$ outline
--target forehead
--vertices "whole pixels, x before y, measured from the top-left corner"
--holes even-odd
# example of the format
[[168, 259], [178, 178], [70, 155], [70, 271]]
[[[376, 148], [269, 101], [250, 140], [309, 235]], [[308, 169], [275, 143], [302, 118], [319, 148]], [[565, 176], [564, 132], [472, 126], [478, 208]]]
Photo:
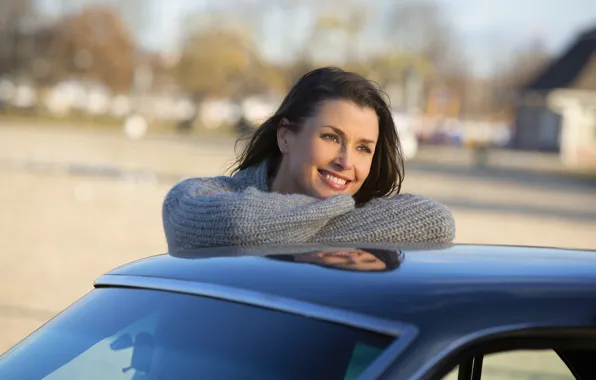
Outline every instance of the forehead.
[[346, 134], [357, 135], [363, 138], [376, 139], [379, 132], [378, 117], [374, 109], [367, 107], [362, 107], [351, 101], [347, 100], [328, 100], [320, 104], [316, 113], [313, 117], [314, 127], [320, 128], [328, 126], [340, 129]]

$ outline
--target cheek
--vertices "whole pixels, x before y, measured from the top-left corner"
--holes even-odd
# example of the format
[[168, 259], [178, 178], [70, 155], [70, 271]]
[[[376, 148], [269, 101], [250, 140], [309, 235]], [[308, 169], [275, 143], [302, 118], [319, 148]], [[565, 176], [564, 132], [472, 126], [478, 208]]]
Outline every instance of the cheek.
[[325, 166], [332, 162], [337, 158], [338, 154], [339, 147], [338, 145], [321, 140], [313, 142], [313, 152], [312, 156], [314, 164], [320, 166]]
[[308, 144], [308, 146], [305, 146], [304, 155], [304, 163], [312, 168], [312, 166], [319, 168], [327, 165], [332, 162], [335, 156], [335, 152], [333, 150], [332, 145], [326, 142], [319, 139], [315, 139]]
[[355, 165], [356, 173], [359, 179], [360, 183], [364, 182], [368, 176], [369, 175], [372, 163], [372, 158], [371, 156], [368, 156], [364, 157]]
[[308, 140], [306, 141], [301, 141], [298, 147], [292, 153], [290, 159], [290, 164], [293, 175], [298, 177], [309, 176], [313, 166], [316, 166], [321, 159], [322, 151], [322, 147], [314, 140]]

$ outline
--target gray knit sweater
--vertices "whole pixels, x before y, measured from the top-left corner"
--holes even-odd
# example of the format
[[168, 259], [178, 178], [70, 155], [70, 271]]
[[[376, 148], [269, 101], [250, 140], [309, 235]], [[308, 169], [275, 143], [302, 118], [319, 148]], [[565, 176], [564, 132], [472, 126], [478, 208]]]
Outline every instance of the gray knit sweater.
[[224, 176], [186, 179], [178, 183], [168, 192], [163, 204], [163, 221], [169, 252], [173, 252], [202, 247], [305, 243], [356, 243], [439, 244], [451, 243], [455, 234], [455, 222], [449, 210], [444, 206], [428, 198], [407, 194], [375, 199], [357, 208], [351, 195], [340, 195], [324, 199], [318, 199], [298, 194], [282, 194], [269, 191], [266, 161], [259, 165], [239, 171], [233, 176]]

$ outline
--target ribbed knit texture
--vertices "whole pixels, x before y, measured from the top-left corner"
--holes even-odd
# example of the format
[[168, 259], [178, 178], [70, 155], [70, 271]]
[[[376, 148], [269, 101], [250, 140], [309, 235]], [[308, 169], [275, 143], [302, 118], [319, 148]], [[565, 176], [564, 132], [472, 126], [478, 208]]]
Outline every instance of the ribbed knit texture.
[[176, 184], [168, 193], [163, 204], [163, 221], [169, 252], [173, 252], [206, 247], [309, 243], [396, 243], [413, 244], [422, 243], [441, 244], [453, 242], [455, 234], [455, 223], [450, 211], [444, 206], [428, 198], [409, 194], [376, 199], [356, 208], [353, 198], [348, 195], [340, 195], [324, 199], [318, 199], [298, 194], [282, 194], [268, 191], [267, 164], [263, 163], [240, 171], [233, 176], [194, 178], [184, 180]]

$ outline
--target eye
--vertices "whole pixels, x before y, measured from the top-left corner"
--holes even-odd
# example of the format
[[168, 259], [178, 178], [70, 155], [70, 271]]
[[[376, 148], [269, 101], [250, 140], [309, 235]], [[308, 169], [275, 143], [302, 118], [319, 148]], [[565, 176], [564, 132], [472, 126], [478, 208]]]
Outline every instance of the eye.
[[321, 136], [324, 140], [335, 141], [333, 142], [339, 143], [340, 141], [338, 136], [334, 134], [326, 133]]
[[369, 147], [365, 145], [362, 145], [357, 148], [357, 149], [361, 151], [362, 152], [369, 154], [372, 152], [370, 148]]

